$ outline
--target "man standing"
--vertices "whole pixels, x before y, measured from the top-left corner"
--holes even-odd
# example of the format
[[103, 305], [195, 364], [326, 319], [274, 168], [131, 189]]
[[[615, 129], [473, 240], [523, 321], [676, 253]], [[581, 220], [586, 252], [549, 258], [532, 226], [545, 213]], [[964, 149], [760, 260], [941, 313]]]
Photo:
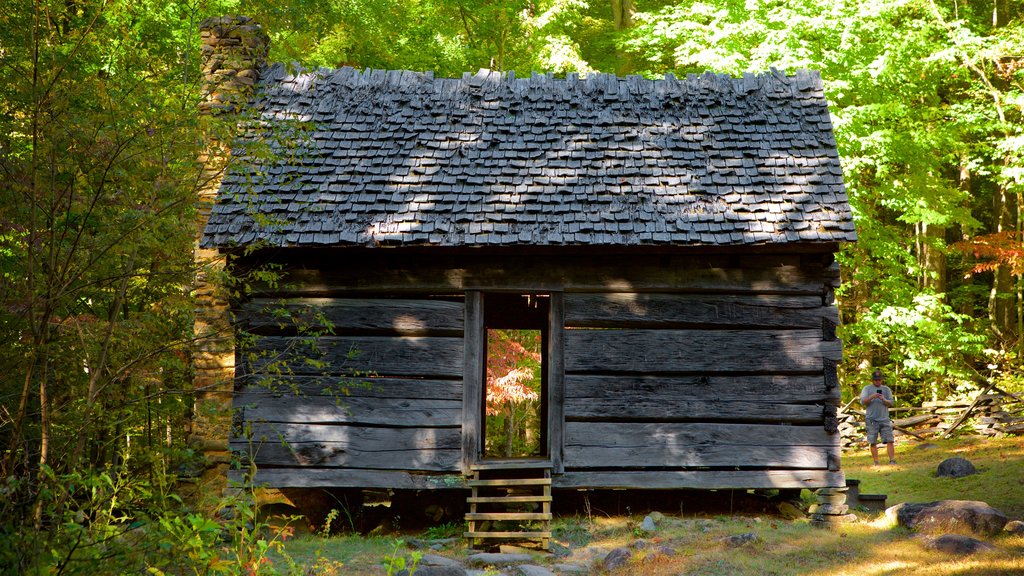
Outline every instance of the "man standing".
[[890, 465], [896, 464], [894, 453], [894, 442], [893, 429], [888, 410], [893, 404], [893, 397], [890, 388], [883, 384], [882, 374], [879, 370], [875, 370], [872, 375], [872, 383], [864, 387], [860, 394], [860, 401], [865, 409], [867, 439], [875, 466], [879, 464], [877, 441], [880, 434], [881, 440], [885, 443]]

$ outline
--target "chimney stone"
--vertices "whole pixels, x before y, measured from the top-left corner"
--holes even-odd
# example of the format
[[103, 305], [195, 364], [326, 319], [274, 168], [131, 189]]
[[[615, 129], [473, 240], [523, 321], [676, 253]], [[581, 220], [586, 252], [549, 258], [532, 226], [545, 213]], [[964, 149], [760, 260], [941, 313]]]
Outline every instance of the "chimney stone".
[[248, 100], [259, 77], [260, 70], [265, 64], [270, 42], [269, 37], [252, 18], [238, 14], [204, 19], [200, 24], [201, 34], [202, 68], [206, 98], [200, 105], [200, 110], [214, 114], [237, 111], [240, 105]]

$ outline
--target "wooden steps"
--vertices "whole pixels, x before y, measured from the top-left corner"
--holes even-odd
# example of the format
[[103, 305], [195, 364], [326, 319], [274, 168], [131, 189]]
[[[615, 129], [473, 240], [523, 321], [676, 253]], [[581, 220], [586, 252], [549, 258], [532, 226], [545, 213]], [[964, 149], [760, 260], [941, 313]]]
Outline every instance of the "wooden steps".
[[551, 510], [551, 467], [549, 462], [523, 461], [483, 462], [470, 467], [474, 476], [467, 482], [472, 494], [466, 499], [470, 510], [465, 516], [467, 531], [463, 534], [469, 541], [469, 547], [474, 548], [478, 543], [489, 540], [537, 541], [544, 550], [549, 550]]

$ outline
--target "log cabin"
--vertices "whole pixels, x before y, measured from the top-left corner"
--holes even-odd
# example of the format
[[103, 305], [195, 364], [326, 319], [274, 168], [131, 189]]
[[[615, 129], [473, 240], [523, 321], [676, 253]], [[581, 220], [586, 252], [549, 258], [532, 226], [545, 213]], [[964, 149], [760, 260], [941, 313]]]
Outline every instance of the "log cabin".
[[[252, 98], [240, 109], [239, 133], [200, 244], [226, 256], [233, 274], [271, 269], [281, 276], [232, 303], [240, 333], [234, 394], [235, 422], [231, 448], [249, 455], [259, 484], [282, 488], [465, 489], [482, 470], [543, 470], [553, 489], [824, 488], [844, 486], [835, 413], [840, 396], [836, 368], [841, 359], [834, 291], [839, 284], [836, 250], [856, 237], [821, 78], [814, 72], [746, 74], [739, 78], [710, 73], [652, 80], [603, 74], [523, 77], [488, 70], [449, 79], [411, 71], [338, 69], [294, 70], [278, 65], [261, 68]], [[534, 445], [513, 457], [487, 449], [488, 341], [492, 330], [529, 330], [539, 343]]]

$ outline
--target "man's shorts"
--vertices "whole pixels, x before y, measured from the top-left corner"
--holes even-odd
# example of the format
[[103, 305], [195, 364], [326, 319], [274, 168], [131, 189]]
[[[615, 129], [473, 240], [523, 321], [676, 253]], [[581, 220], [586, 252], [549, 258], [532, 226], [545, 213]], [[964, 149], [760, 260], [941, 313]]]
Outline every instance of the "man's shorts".
[[893, 426], [891, 420], [887, 419], [883, 421], [875, 420], [866, 420], [865, 424], [867, 436], [867, 440], [869, 444], [875, 444], [880, 434], [883, 443], [890, 443], [894, 442]]

